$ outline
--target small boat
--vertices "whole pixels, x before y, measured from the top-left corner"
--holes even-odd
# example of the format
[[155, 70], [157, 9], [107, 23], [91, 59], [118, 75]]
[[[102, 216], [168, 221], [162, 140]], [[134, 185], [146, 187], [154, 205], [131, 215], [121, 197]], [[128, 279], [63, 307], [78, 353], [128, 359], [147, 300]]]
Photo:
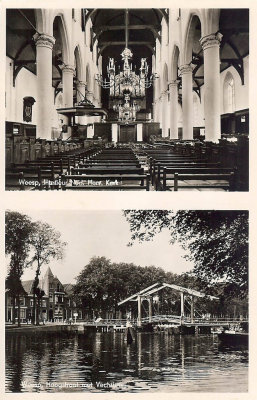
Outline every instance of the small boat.
[[248, 344], [248, 336], [249, 336], [248, 332], [237, 331], [231, 330], [226, 330], [221, 333], [218, 334], [218, 338], [224, 343], [231, 345], [244, 344]]

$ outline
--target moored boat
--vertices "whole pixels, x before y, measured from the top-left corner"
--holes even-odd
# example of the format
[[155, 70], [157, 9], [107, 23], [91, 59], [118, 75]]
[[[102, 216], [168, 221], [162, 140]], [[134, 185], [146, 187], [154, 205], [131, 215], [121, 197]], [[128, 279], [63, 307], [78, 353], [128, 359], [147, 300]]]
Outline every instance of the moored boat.
[[228, 330], [227, 331], [223, 331], [223, 332], [218, 334], [218, 338], [223, 342], [227, 344], [235, 345], [236, 344], [248, 344], [248, 332], [245, 332]]

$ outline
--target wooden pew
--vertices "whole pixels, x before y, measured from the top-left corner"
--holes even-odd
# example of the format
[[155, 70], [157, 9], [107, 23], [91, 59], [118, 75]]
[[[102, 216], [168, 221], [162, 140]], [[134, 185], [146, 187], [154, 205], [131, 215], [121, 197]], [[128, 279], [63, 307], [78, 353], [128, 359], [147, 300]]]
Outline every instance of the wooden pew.
[[117, 160], [110, 160], [112, 159], [106, 160], [95, 160], [92, 159], [81, 162], [78, 164], [82, 166], [93, 165], [103, 165], [101, 166], [108, 165], [140, 165], [140, 162], [137, 160], [121, 160], [123, 159]]
[[[160, 163], [158, 162], [153, 164], [152, 170], [150, 174], [152, 180], [152, 184], [154, 185], [156, 190], [162, 190], [162, 184], [161, 179], [163, 178], [163, 174], [164, 168], [166, 168], [170, 170], [174, 170], [176, 172], [182, 169], [184, 173], [186, 168], [190, 173], [191, 171], [195, 172], [196, 168], [200, 169], [207, 168], [216, 168], [219, 172], [221, 167], [220, 165], [216, 163], [212, 163], [204, 162], [198, 161], [200, 162], [179, 162], [173, 163], [175, 162], [170, 162]], [[231, 169], [228, 170], [231, 171]]]
[[[149, 187], [150, 179], [149, 174], [111, 174], [104, 174], [106, 175], [98, 174], [76, 175], [75, 174], [69, 175], [63, 174], [61, 178], [61, 189], [64, 190], [129, 190], [144, 190], [149, 191]], [[123, 184], [123, 180], [129, 183], [127, 184]], [[139, 182], [135, 185], [134, 181]], [[67, 184], [71, 181], [71, 185]]]
[[[174, 191], [178, 191], [179, 187], [185, 189], [221, 189], [229, 191], [234, 191], [234, 186], [235, 176], [234, 172], [224, 173], [220, 172], [218, 173], [210, 170], [208, 171], [196, 173], [183, 173], [174, 172], [174, 177], [167, 177], [167, 171], [168, 170], [164, 169], [163, 178], [163, 191], [169, 190], [173, 188]], [[179, 181], [204, 181], [206, 182], [192, 183], [183, 182], [183, 184], [179, 186]], [[167, 185], [167, 180], [171, 180], [174, 182], [173, 185]], [[220, 182], [209, 182], [214, 180]]]
[[103, 174], [101, 175], [110, 174], [142, 174], [144, 173], [144, 169], [140, 167], [134, 166], [101, 166], [95, 165], [93, 166], [83, 167], [71, 168], [71, 174], [79, 175], [88, 174]]
[[5, 177], [5, 189], [8, 190], [19, 190], [24, 191], [25, 189], [25, 185], [23, 184], [24, 176], [23, 172], [6, 172]]
[[[42, 190], [55, 189], [56, 187], [55, 182], [64, 171], [70, 173], [71, 166], [75, 167], [77, 163], [82, 161], [89, 156], [96, 155], [99, 149], [93, 149], [77, 148], [68, 151], [46, 156], [47, 157], [41, 157], [31, 161], [27, 161], [20, 163], [11, 164], [9, 168], [6, 169], [6, 188], [8, 191], [11, 187], [12, 190], [37, 189]], [[25, 181], [25, 185], [20, 184], [21, 179]], [[29, 180], [31, 184], [28, 183]]]
[[158, 168], [168, 166], [173, 167], [171, 166], [176, 166], [181, 167], [184, 165], [200, 165], [204, 166], [209, 164], [206, 160], [197, 159], [193, 159], [177, 158], [175, 159], [170, 160], [165, 160], [151, 159], [150, 162], [150, 166], [149, 170], [151, 179], [152, 186], [153, 185], [155, 184], [156, 176], [158, 169]]
[[[41, 190], [45, 189], [47, 190], [51, 189], [52, 190], [56, 188], [56, 182], [59, 178], [60, 175], [63, 171], [62, 167], [54, 166], [54, 162], [49, 165], [34, 165], [30, 163], [18, 165], [13, 166], [11, 170], [7, 171], [6, 176], [6, 188], [9, 184], [9, 179], [10, 181], [12, 175], [23, 173], [23, 178], [22, 178], [25, 182], [24, 187], [26, 188], [30, 186], [36, 190]], [[28, 181], [30, 181], [31, 185], [28, 184]]]

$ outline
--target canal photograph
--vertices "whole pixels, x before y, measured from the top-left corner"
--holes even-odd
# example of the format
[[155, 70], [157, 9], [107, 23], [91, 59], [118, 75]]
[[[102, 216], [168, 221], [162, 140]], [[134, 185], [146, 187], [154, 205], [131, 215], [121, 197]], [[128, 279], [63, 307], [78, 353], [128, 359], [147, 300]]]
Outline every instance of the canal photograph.
[[5, 210], [6, 289], [5, 296], [5, 393], [150, 393], [248, 393], [249, 344], [248, 275], [249, 216], [246, 210], [116, 210], [30, 209]]

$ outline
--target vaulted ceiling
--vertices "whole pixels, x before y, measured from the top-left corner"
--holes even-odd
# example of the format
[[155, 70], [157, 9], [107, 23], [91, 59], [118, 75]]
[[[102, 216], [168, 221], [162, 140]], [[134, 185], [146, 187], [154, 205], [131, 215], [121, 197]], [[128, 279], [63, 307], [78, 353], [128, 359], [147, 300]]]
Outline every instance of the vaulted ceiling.
[[[116, 52], [121, 52], [125, 45], [125, 34], [126, 24], [125, 9], [89, 9], [88, 11], [87, 18], [91, 18], [93, 26], [93, 41], [98, 40], [99, 54], [103, 55], [106, 51], [109, 53], [116, 49]], [[136, 53], [139, 49], [145, 51], [152, 55], [154, 52], [156, 38], [160, 39], [161, 20], [164, 15], [167, 19], [167, 15], [164, 9], [128, 9], [128, 16], [127, 20], [128, 30], [128, 44], [132, 51]]]
[[[156, 40], [161, 41], [161, 24], [162, 18], [169, 19], [165, 9], [150, 9], [128, 9], [126, 18], [126, 9], [87, 9], [86, 19], [91, 19], [92, 23], [92, 30], [91, 47], [97, 39], [98, 45], [98, 51], [97, 58], [102, 55], [102, 69], [104, 77], [107, 70], [107, 65], [110, 57], [114, 58], [117, 69], [122, 66], [121, 54], [125, 47], [126, 43], [126, 26], [128, 34], [127, 38], [128, 46], [134, 55], [131, 61], [134, 66], [136, 71], [139, 69], [142, 57], [146, 58], [151, 72], [152, 68], [152, 55], [155, 54]], [[150, 110], [153, 99], [152, 87], [148, 91], [146, 108]], [[108, 93], [103, 90], [102, 95], [103, 104], [106, 105], [108, 101]]]
[[[20, 70], [24, 67], [36, 74], [36, 50], [33, 36], [36, 32], [35, 13], [33, 9], [6, 9], [6, 44], [7, 54], [14, 62], [14, 81]], [[242, 84], [244, 84], [243, 58], [249, 54], [249, 9], [233, 9], [220, 9], [220, 31], [223, 36], [220, 48], [221, 61], [220, 68], [222, 72], [232, 65], [240, 76]], [[98, 56], [102, 56], [103, 66], [103, 73], [105, 73], [109, 57], [113, 57], [118, 65], [121, 61], [121, 53], [125, 46], [125, 9], [85, 9], [85, 22], [90, 18], [92, 22], [91, 47], [97, 39], [98, 45]], [[161, 22], [163, 18], [167, 21], [168, 17], [165, 9], [129, 9], [127, 22], [128, 26], [128, 45], [133, 53], [133, 63], [138, 70], [140, 66], [140, 59], [145, 56], [151, 70], [152, 56], [155, 52], [156, 39], [161, 41]], [[201, 35], [201, 26], [200, 21], [195, 27], [192, 61], [195, 91], [200, 92], [200, 88], [204, 82], [204, 73], [203, 52], [199, 43]], [[57, 88], [61, 79], [61, 71], [59, 66], [62, 62], [62, 56], [60, 52], [60, 33], [58, 25], [58, 18], [54, 23], [54, 34], [56, 41], [53, 51], [53, 85]]]
[[[239, 74], [242, 84], [244, 84], [244, 75], [243, 58], [249, 54], [249, 9], [229, 9], [221, 9], [220, 13], [219, 32], [223, 35], [220, 47], [220, 72], [224, 71], [231, 66], [233, 66]], [[192, 64], [194, 68], [193, 74], [194, 80], [194, 89], [199, 95], [200, 91], [200, 87], [204, 84], [204, 66], [203, 51], [200, 46], [199, 40], [201, 36], [201, 25], [199, 20], [195, 28], [194, 40], [193, 47]]]

